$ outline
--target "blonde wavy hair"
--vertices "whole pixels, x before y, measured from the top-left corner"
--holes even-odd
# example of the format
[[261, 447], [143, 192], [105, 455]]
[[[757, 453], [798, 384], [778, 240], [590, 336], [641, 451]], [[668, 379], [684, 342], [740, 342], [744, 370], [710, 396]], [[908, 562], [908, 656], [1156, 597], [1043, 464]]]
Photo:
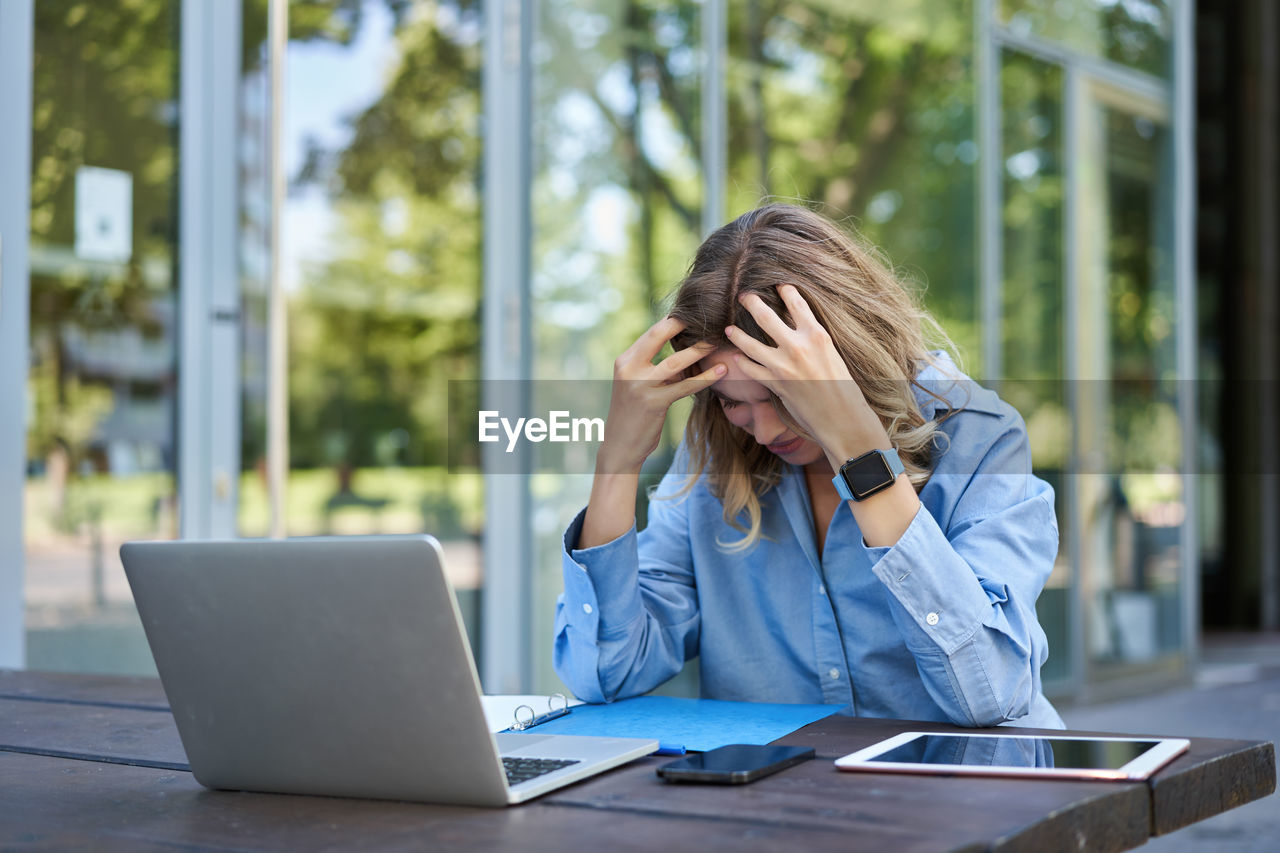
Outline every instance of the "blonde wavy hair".
[[[788, 282], [798, 289], [825, 330], [898, 451], [912, 485], [919, 491], [930, 477], [938, 421], [924, 419], [912, 389], [918, 371], [931, 362], [930, 344], [954, 350], [944, 331], [878, 255], [821, 214], [792, 204], [772, 203], [750, 211], [714, 232], [700, 247], [676, 293], [669, 314], [686, 326], [672, 341], [677, 350], [705, 340], [720, 348], [732, 348], [723, 330], [731, 324], [772, 347], [776, 344], [738, 301], [740, 294], [755, 293], [791, 326], [790, 316], [775, 287]], [[710, 492], [722, 502], [725, 522], [745, 535], [740, 541], [719, 544], [732, 552], [750, 548], [761, 536], [761, 498], [780, 481], [785, 464], [747, 432], [731, 425], [710, 389], [696, 394], [685, 437], [690, 455], [689, 481], [674, 498], [688, 493], [706, 471]], [[773, 399], [780, 416], [794, 430], [803, 435], [777, 397]]]

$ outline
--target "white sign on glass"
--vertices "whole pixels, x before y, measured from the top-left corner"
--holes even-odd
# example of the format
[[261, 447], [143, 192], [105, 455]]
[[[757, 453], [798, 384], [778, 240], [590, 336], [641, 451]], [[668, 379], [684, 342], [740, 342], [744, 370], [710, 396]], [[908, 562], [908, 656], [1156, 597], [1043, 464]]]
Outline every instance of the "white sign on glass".
[[124, 171], [85, 166], [78, 169], [76, 177], [76, 231], [75, 254], [85, 260], [112, 262], [124, 262], [130, 259], [132, 252], [132, 175]]

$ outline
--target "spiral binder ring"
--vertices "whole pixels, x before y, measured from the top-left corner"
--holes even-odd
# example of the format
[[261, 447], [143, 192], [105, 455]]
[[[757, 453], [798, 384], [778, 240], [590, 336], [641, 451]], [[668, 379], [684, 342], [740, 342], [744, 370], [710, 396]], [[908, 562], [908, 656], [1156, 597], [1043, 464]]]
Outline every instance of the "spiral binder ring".
[[[517, 707], [514, 712], [514, 722], [510, 730], [515, 731], [523, 731], [554, 719], [565, 716], [570, 713], [569, 701], [563, 693], [555, 693], [548, 697], [548, 709], [546, 713], [538, 715], [530, 705], [524, 704]], [[556, 698], [560, 699], [560, 706], [556, 707]], [[522, 711], [528, 712], [522, 716]]]

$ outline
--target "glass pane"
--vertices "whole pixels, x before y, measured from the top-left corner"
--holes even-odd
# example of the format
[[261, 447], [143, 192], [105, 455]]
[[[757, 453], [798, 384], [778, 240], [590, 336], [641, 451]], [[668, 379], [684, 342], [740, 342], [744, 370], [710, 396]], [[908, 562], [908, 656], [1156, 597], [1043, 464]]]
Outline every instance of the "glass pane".
[[[368, 1], [291, 3], [283, 157], [290, 190], [284, 213], [281, 272], [289, 303], [290, 465], [286, 530], [291, 535], [429, 532], [438, 538], [474, 644], [478, 639], [482, 490], [478, 474], [450, 473], [447, 464], [448, 380], [478, 378], [481, 220], [479, 199], [481, 35], [480, 3], [465, 0], [421, 5]], [[268, 522], [261, 426], [248, 419], [262, 416], [260, 403], [245, 412], [252, 431], [246, 439], [240, 524], [244, 535], [264, 535]], [[245, 24], [248, 54], [259, 56], [265, 34], [265, 3]], [[261, 393], [247, 377], [245, 395], [262, 400]], [[259, 270], [247, 268], [245, 289], [252, 289]]]
[[270, 84], [267, 59], [267, 0], [241, 0], [242, 40], [240, 76], [238, 165], [240, 190], [239, 211], [240, 336], [240, 472], [237, 535], [264, 536], [269, 526], [266, 481], [269, 298], [271, 205], [269, 133], [270, 127]]
[[729, 4], [728, 102], [730, 159], [728, 212], [731, 217], [758, 205], [767, 196], [821, 203], [832, 216], [844, 218], [885, 251], [904, 276], [927, 286], [927, 303], [960, 348], [972, 375], [981, 376], [977, 323], [975, 196], [977, 146], [975, 137], [972, 14], [970, 3], [883, 4], [741, 0]]
[[999, 17], [1017, 34], [1038, 36], [1054, 40], [1092, 56], [1117, 62], [1160, 77], [1170, 77], [1169, 61], [1173, 11], [1169, 0], [999, 0]]
[[178, 4], [164, 0], [95, 5], [67, 0], [35, 3], [31, 204], [31, 292], [25, 543], [28, 666], [37, 669], [154, 674], [154, 668], [117, 553], [122, 541], [137, 538], [173, 538], [177, 533], [175, 474], [176, 324], [177, 68]]
[[1001, 339], [1004, 380], [1000, 385], [1001, 394], [1025, 416], [1036, 474], [1054, 486], [1060, 534], [1059, 554], [1051, 577], [1037, 602], [1038, 615], [1048, 637], [1050, 657], [1041, 672], [1045, 681], [1070, 677], [1069, 606], [1071, 575], [1068, 551], [1066, 473], [1070, 460], [1071, 423], [1064, 379], [1063, 197], [1063, 75], [1060, 68], [1016, 53], [1004, 53], [1001, 60], [1003, 239], [1003, 274]]
[[1084, 198], [1093, 232], [1085, 236], [1086, 278], [1099, 284], [1081, 295], [1079, 346], [1083, 380], [1077, 397], [1083, 468], [1080, 485], [1085, 532], [1083, 561], [1088, 643], [1092, 659], [1101, 663], [1146, 662], [1180, 651], [1180, 534], [1186, 515], [1180, 471], [1182, 460], [1174, 347], [1175, 307], [1171, 272], [1168, 161], [1170, 140], [1167, 127], [1155, 119], [1104, 100], [1089, 107], [1087, 135], [1097, 143], [1096, 160]]
[[[658, 317], [661, 301], [681, 278], [699, 242], [701, 214], [700, 3], [690, 2], [624, 2], [620, 0], [549, 0], [539, 5], [534, 61], [533, 175], [533, 376], [573, 381], [590, 403], [581, 400], [574, 410], [606, 407], [613, 360]], [[533, 606], [534, 690], [562, 689], [551, 670], [549, 648], [556, 595], [562, 590], [560, 543], [563, 530], [586, 501], [593, 462], [585, 460], [575, 467], [583, 476], [548, 475], [534, 480], [534, 540], [537, 557]], [[650, 458], [647, 473], [659, 478], [671, 460], [670, 441]], [[535, 387], [534, 395], [564, 393], [564, 383]], [[533, 411], [547, 411], [549, 407], [534, 399]], [[669, 436], [683, 432], [669, 422]]]

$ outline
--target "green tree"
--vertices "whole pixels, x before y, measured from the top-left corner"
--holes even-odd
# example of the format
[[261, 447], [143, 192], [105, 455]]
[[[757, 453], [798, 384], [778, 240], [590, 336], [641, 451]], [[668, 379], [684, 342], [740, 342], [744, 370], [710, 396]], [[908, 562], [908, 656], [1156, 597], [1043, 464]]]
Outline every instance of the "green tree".
[[[407, 436], [394, 461], [419, 464], [443, 462], [447, 438], [447, 379], [478, 378], [480, 272], [479, 139], [480, 80], [479, 3], [392, 3], [395, 62], [380, 97], [347, 119], [351, 140], [335, 151], [313, 144], [294, 186], [322, 186], [331, 200], [337, 220], [326, 260], [304, 267], [301, 289], [291, 301], [291, 440], [294, 466], [386, 464], [387, 436]], [[341, 3], [329, 9], [330, 22], [316, 28], [338, 42], [349, 41], [365, 20], [359, 3]]]
[[[32, 404], [26, 455], [42, 464], [50, 479], [54, 524], [74, 530], [84, 518], [74, 495], [82, 471], [107, 462], [99, 444], [101, 425], [115, 410], [115, 383], [122, 380], [114, 363], [103, 363], [103, 357], [132, 342], [153, 361], [143, 374], [123, 377], [133, 381], [135, 393], [162, 396], [173, 388], [174, 352], [171, 325], [175, 302], [173, 278], [173, 212], [176, 194], [176, 16], [171, 3], [136, 0], [107, 5], [53, 0], [35, 5], [32, 84], [31, 265], [31, 360], [28, 384]], [[76, 253], [76, 179], [81, 167], [105, 167], [127, 173], [132, 178], [130, 257], [126, 262], [92, 261]]]
[[[33, 405], [28, 434], [28, 457], [43, 461], [63, 482], [54, 484], [59, 505], [81, 469], [106, 464], [95, 444], [101, 424], [115, 409], [113, 384], [127, 380], [136, 395], [172, 401], [176, 386], [176, 307], [181, 288], [176, 273], [180, 5], [169, 0], [122, 0], [108, 4], [76, 0], [41, 0], [34, 9], [31, 211], [31, 363], [29, 383]], [[130, 259], [125, 262], [88, 261], [76, 256], [76, 176], [86, 166], [114, 169], [132, 177]], [[359, 15], [359, 4], [348, 0], [307, 0], [290, 4], [296, 39], [349, 39]], [[246, 67], [260, 61], [265, 33], [265, 1], [246, 2]], [[144, 369], [99, 364], [86, 357], [87, 346], [110, 355], [126, 345], [146, 353]], [[171, 448], [165, 467], [172, 469]]]
[[730, 216], [773, 196], [816, 204], [882, 249], [904, 277], [927, 287], [926, 303], [969, 357], [976, 357], [976, 193], [972, 5], [951, 0], [916, 0], [900, 3], [747, 0], [730, 5], [729, 127], [730, 133]]

